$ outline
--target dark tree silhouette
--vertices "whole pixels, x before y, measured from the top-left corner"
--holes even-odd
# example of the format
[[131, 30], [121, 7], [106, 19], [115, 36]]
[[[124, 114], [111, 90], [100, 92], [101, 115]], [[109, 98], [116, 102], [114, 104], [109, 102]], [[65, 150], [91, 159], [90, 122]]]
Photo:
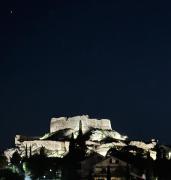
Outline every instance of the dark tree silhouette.
[[46, 148], [42, 146], [40, 149], [40, 156], [45, 157], [46, 157], [45, 149]]
[[5, 168], [8, 164], [7, 159], [4, 155], [0, 155], [0, 169], [1, 169]]
[[3, 180], [24, 180], [24, 177], [16, 173], [14, 173], [9, 169], [0, 169], [0, 179]]
[[17, 152], [19, 151], [15, 151], [13, 154], [11, 160], [10, 158], [10, 162], [14, 165], [18, 166], [20, 163], [22, 158], [21, 157], [19, 153]]
[[107, 166], [107, 180], [111, 180], [111, 175], [110, 166]]

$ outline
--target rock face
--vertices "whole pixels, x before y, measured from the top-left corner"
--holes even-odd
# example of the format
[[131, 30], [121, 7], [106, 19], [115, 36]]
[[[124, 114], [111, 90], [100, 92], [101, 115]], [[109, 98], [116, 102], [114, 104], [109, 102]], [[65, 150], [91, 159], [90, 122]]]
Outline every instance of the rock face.
[[[127, 139], [127, 136], [124, 136], [113, 130], [112, 131], [111, 123], [109, 119], [92, 119], [87, 115], [83, 115], [81, 116], [77, 116], [66, 118], [68, 117], [53, 118], [51, 119], [50, 126], [50, 132], [46, 133], [44, 136], [38, 137], [29, 137], [20, 135], [16, 135], [15, 140], [15, 144], [16, 148], [5, 151], [6, 155], [9, 159], [10, 158], [15, 150], [19, 152], [21, 156], [25, 156], [26, 152], [25, 152], [27, 148], [31, 148], [32, 152], [32, 154], [39, 153], [40, 148], [43, 146], [46, 150], [46, 152], [47, 156], [52, 157], [62, 157], [69, 152], [69, 147], [70, 139], [73, 133], [75, 139], [76, 138], [77, 138], [80, 126], [81, 125], [82, 134], [83, 133], [87, 140], [86, 139], [87, 148], [91, 151], [96, 151], [97, 147], [103, 143], [107, 143], [109, 139], [117, 139], [119, 146], [123, 144], [119, 142]], [[100, 153], [104, 155], [111, 146], [106, 145], [102, 153], [99, 148], [98, 150]]]
[[87, 153], [95, 152], [105, 156], [109, 149], [113, 148], [120, 149], [124, 148], [126, 146], [135, 146], [144, 150], [144, 152], [150, 152], [150, 156], [154, 159], [156, 158], [156, 153], [154, 149], [156, 142], [146, 143], [138, 141], [127, 141], [128, 137], [123, 135], [112, 129], [111, 124], [109, 119], [101, 119], [101, 120], [89, 118], [86, 114], [81, 116], [76, 116], [68, 118], [64, 117], [56, 118], [52, 118], [50, 124], [50, 131], [44, 135], [39, 137], [29, 137], [20, 135], [16, 135], [15, 140], [15, 148], [9, 149], [5, 151], [5, 154], [9, 160], [15, 151], [18, 151], [22, 157], [26, 155], [26, 148], [28, 152], [31, 148], [32, 154], [36, 154], [40, 152], [40, 147], [44, 147], [48, 157], [64, 157], [69, 151], [70, 137], [71, 139], [72, 133], [76, 139], [80, 131], [80, 126], [84, 137], [87, 148]]
[[106, 119], [96, 120], [98, 119], [90, 119], [88, 115], [81, 115], [83, 116], [78, 116], [67, 118], [68, 117], [52, 118], [51, 121], [50, 128], [50, 132], [53, 132], [58, 131], [64, 129], [68, 129], [66, 128], [72, 129], [76, 131], [79, 129], [79, 124], [81, 120], [82, 123], [82, 129], [83, 133], [87, 132], [90, 128], [95, 128], [105, 130], [112, 130], [112, 129], [111, 125], [110, 120]]
[[112, 130], [111, 123], [109, 119], [102, 119], [100, 120], [96, 119], [92, 119], [87, 115], [81, 115], [83, 116], [68, 117], [52, 118], [50, 124], [50, 130], [51, 131], [40, 137], [29, 137], [20, 135], [16, 135], [15, 140], [15, 148], [9, 149], [4, 152], [7, 158], [10, 160], [10, 158], [15, 151], [18, 151], [22, 157], [26, 155], [26, 151], [30, 151], [32, 155], [40, 152], [41, 147], [45, 147], [46, 155], [49, 157], [64, 157], [69, 151], [70, 140], [72, 135], [77, 138], [81, 128], [87, 149], [87, 154], [94, 152], [98, 153], [104, 156], [107, 154], [108, 150], [112, 148], [121, 149], [127, 146], [135, 146], [139, 148], [143, 149], [144, 152], [150, 152], [150, 156], [154, 159], [156, 158], [156, 151], [153, 150], [156, 144], [153, 140], [151, 143], [146, 143], [139, 141], [127, 141], [127, 136], [122, 135], [116, 131]]
[[[111, 123], [109, 119], [92, 119], [87, 115], [83, 115], [81, 116], [77, 116], [66, 118], [68, 117], [52, 118], [50, 124], [50, 131], [44, 135], [39, 137], [29, 137], [20, 135], [16, 135], [15, 140], [15, 148], [9, 149], [4, 152], [9, 161], [15, 151], [18, 151], [22, 157], [26, 155], [26, 150], [31, 151], [31, 155], [40, 153], [41, 146], [45, 148], [46, 154], [49, 157], [64, 157], [69, 151], [70, 140], [72, 135], [76, 139], [79, 134], [81, 127], [82, 134], [84, 138], [87, 149], [87, 154], [90, 154], [91, 152], [95, 152], [102, 155], [102, 156], [106, 156], [107, 152], [112, 148], [120, 149], [125, 148], [129, 146], [132, 147], [136, 147], [142, 149], [146, 153], [148, 152], [153, 159], [156, 159], [156, 150], [155, 152], [156, 141], [152, 140], [149, 144], [141, 141], [127, 141], [127, 136], [122, 135], [116, 131], [112, 130]], [[134, 153], [134, 151], [129, 151]]]

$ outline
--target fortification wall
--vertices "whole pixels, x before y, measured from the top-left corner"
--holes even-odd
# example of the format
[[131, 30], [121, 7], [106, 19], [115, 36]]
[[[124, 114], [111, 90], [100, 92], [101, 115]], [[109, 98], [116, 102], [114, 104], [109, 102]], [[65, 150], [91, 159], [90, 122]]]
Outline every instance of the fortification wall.
[[83, 116], [78, 116], [67, 118], [68, 117], [53, 118], [51, 119], [50, 128], [50, 132], [54, 132], [63, 129], [70, 128], [76, 130], [80, 129], [79, 128], [79, 123], [81, 120], [82, 124], [82, 128], [83, 134], [91, 128], [97, 128], [105, 130], [112, 130], [111, 124], [109, 119], [99, 119], [101, 120], [95, 119], [91, 119], [87, 116], [89, 115], [81, 115]]
[[27, 147], [31, 146], [33, 151], [38, 148], [41, 148], [42, 146], [49, 150], [68, 151], [69, 149], [69, 142], [67, 141], [49, 141], [45, 140], [47, 141], [41, 140], [36, 140], [34, 141], [25, 141], [21, 144], [24, 146], [28, 145], [27, 146]]
[[15, 145], [19, 145], [23, 142], [26, 141], [30, 141], [39, 140], [39, 137], [29, 137], [21, 135], [16, 135], [15, 138]]
[[[46, 154], [48, 157], [63, 157], [64, 155], [64, 154], [68, 153], [69, 149], [69, 141], [51, 141], [45, 140], [47, 141], [41, 140], [36, 140], [32, 141], [24, 141], [19, 144], [18, 145], [19, 152], [23, 158], [25, 156], [26, 146], [27, 148], [28, 154], [29, 156], [30, 148], [31, 146], [32, 155], [41, 153], [40, 152], [40, 148], [44, 147], [46, 150], [47, 151]], [[8, 157], [9, 155], [10, 157], [10, 151], [5, 154], [9, 153]]]

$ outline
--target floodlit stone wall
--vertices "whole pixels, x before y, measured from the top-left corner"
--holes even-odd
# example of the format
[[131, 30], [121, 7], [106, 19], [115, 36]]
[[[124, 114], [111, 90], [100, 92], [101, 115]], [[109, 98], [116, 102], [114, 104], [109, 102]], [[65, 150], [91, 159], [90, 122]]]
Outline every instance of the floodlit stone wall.
[[[63, 157], [67, 152], [68, 154], [69, 148], [69, 141], [61, 141], [41, 140], [35, 140], [31, 141], [24, 141], [17, 144], [18, 149], [21, 156], [24, 157], [25, 155], [25, 150], [27, 146], [28, 155], [31, 147], [32, 155], [35, 154], [39, 154], [40, 152], [40, 148], [44, 147], [46, 150], [47, 151], [46, 154], [48, 157]], [[10, 157], [12, 153], [11, 154], [11, 150], [7, 150], [9, 151], [6, 151], [6, 155]]]
[[31, 146], [33, 151], [37, 149], [38, 148], [45, 147], [46, 149], [56, 151], [54, 150], [58, 151], [56, 150], [61, 151], [68, 151], [69, 149], [69, 142], [67, 141], [51, 141], [45, 140], [47, 141], [40, 140], [37, 140], [33, 141], [25, 141], [21, 144], [24, 146], [28, 145], [27, 146], [27, 147]]
[[99, 119], [101, 120], [95, 119], [90, 119], [88, 115], [81, 115], [83, 116], [78, 116], [67, 118], [68, 117], [52, 118], [51, 121], [50, 128], [50, 132], [53, 132], [64, 129], [69, 128], [76, 130], [80, 129], [79, 128], [79, 123], [81, 120], [82, 124], [82, 128], [83, 134], [91, 128], [96, 128], [104, 130], [112, 130], [111, 124], [109, 119]]
[[[81, 121], [83, 134], [87, 131], [91, 130], [91, 134], [89, 134], [89, 138], [86, 142], [87, 148], [87, 154], [93, 151], [105, 156], [109, 149], [114, 147], [120, 149], [125, 146], [128, 146], [125, 140], [129, 137], [122, 135], [116, 131], [112, 130], [111, 123], [109, 119], [92, 119], [87, 115], [81, 115], [83, 116], [66, 117], [52, 118], [50, 124], [50, 133], [45, 134], [43, 137], [29, 137], [21, 135], [16, 135], [15, 139], [15, 143], [16, 147], [11, 149], [7, 149], [4, 153], [9, 162], [12, 155], [17, 150], [21, 156], [25, 156], [26, 152], [31, 150], [32, 154], [39, 154], [41, 147], [45, 147], [45, 152], [48, 157], [64, 157], [68, 153], [69, 149], [69, 142], [67, 138], [64, 137], [69, 137], [73, 132], [75, 138], [77, 137], [79, 128], [80, 121]], [[156, 145], [156, 141], [152, 140], [149, 144], [142, 141], [130, 141], [129, 145], [135, 146], [142, 149], [146, 152], [150, 152], [150, 155], [155, 161], [156, 157], [156, 151], [153, 149]], [[52, 136], [56, 134], [56, 140], [54, 140], [47, 138]], [[168, 153], [168, 158], [171, 159], [171, 152], [169, 148]], [[106, 138], [113, 139], [113, 141], [109, 143]], [[65, 138], [60, 141], [59, 134]], [[52, 133], [60, 130], [65, 130], [58, 133]], [[92, 128], [98, 128], [96, 129], [91, 129]], [[27, 147], [27, 151], [26, 150]]]
[[15, 145], [17, 145], [21, 144], [21, 142], [27, 141], [31, 141], [39, 139], [39, 137], [29, 137], [21, 135], [16, 135], [15, 138]]

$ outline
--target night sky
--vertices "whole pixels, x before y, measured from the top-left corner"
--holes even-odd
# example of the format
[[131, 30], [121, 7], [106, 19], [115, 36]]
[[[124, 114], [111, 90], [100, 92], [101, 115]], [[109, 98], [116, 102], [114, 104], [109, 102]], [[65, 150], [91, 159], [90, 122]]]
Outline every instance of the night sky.
[[108, 118], [112, 120], [112, 127], [119, 132], [127, 135], [133, 139], [142, 139], [147, 140], [153, 138], [159, 139], [163, 143], [171, 143], [170, 137], [171, 119], [171, 4], [160, 1], [107, 1], [93, 0], [89, 1], [43, 0], [5, 0], [0, 2], [0, 123], [0, 148], [13, 147], [15, 134], [22, 134], [30, 136], [41, 135], [49, 131], [50, 117], [71, 116], [86, 114], [93, 118]]

